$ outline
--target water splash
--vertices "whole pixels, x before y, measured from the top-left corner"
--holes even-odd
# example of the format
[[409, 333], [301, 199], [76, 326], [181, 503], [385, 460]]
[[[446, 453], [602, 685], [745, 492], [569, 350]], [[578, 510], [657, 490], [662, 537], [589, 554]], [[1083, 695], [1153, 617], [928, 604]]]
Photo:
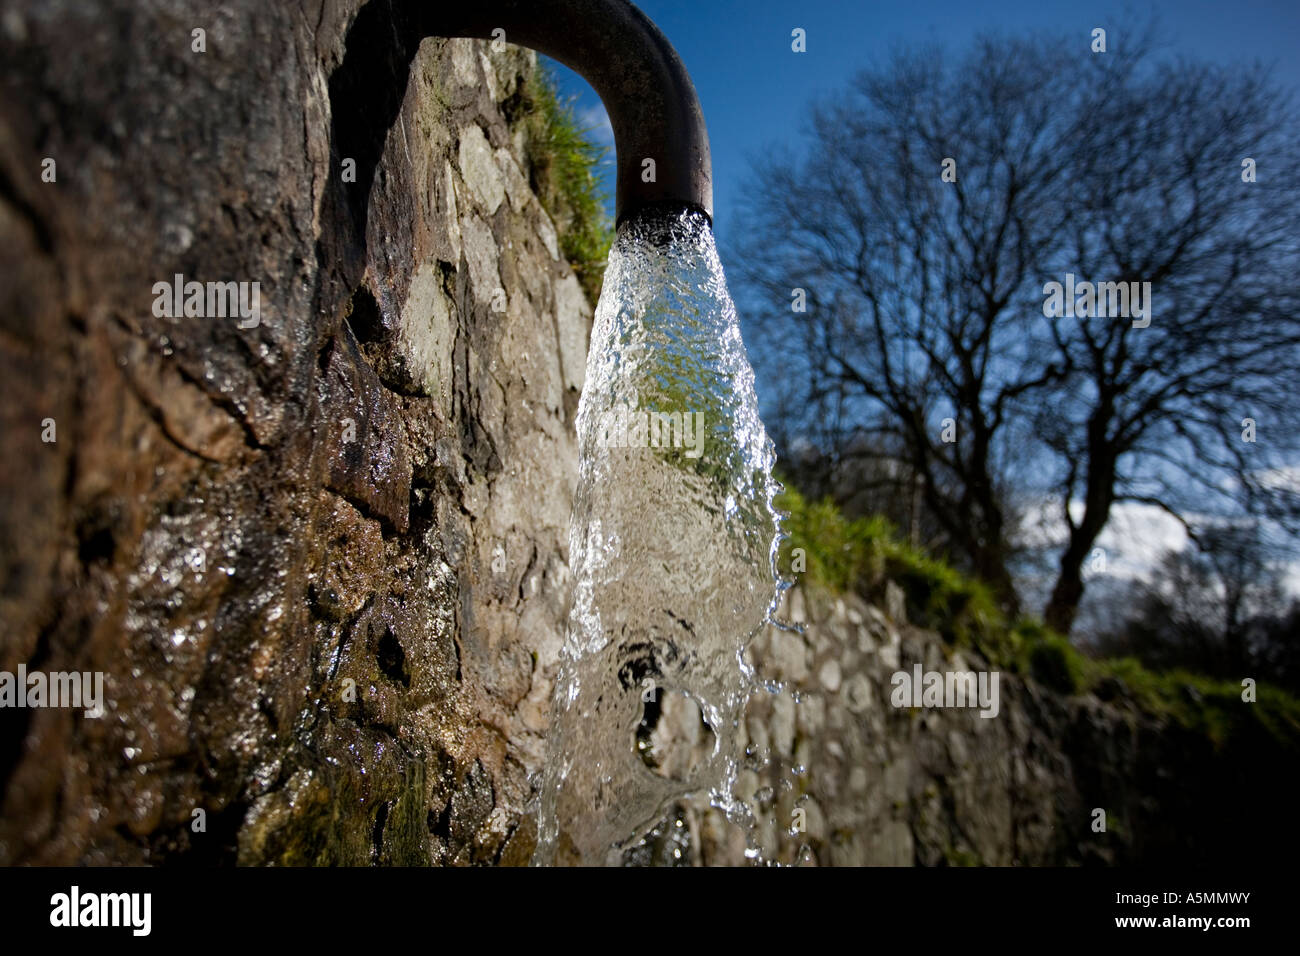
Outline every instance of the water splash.
[[614, 863], [685, 795], [703, 795], [737, 821], [748, 813], [733, 793], [742, 758], [738, 741], [745, 704], [757, 684], [744, 659], [745, 646], [772, 615], [777, 596], [776, 550], [779, 526], [773, 498], [780, 488], [770, 474], [775, 454], [759, 417], [754, 382], [710, 227], [697, 212], [643, 217], [620, 225], [595, 319], [577, 425], [581, 460], [569, 542], [576, 591], [558, 677], [541, 799], [537, 862]]

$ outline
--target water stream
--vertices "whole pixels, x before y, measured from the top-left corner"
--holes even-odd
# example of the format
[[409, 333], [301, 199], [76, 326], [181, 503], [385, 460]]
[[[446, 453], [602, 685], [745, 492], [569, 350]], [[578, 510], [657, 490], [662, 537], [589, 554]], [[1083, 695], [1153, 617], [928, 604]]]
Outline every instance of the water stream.
[[619, 228], [597, 309], [577, 424], [581, 463], [569, 542], [576, 590], [557, 683], [541, 800], [537, 862], [616, 863], [682, 796], [703, 796], [740, 823], [748, 810], [735, 796], [735, 780], [742, 763], [738, 732], [747, 700], [757, 687], [742, 652], [772, 614], [778, 591], [775, 557], [778, 532], [772, 445], [759, 418], [754, 383], [711, 230], [703, 216], [686, 212], [627, 221]]

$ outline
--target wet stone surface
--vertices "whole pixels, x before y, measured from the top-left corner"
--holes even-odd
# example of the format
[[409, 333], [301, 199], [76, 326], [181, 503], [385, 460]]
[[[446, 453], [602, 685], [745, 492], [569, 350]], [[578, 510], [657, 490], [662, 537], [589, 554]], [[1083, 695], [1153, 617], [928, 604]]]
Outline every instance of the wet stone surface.
[[[0, 710], [0, 863], [434, 864], [527, 863], [535, 838], [529, 777], [539, 769], [553, 670], [567, 604], [566, 525], [576, 463], [571, 416], [580, 386], [560, 350], [585, 349], [591, 311], [555, 250], [555, 229], [532, 191], [519, 91], [536, 58], [468, 41], [415, 41], [398, 5], [322, 0], [273, 5], [237, 0], [191, 23], [166, 3], [111, 0], [93, 5], [57, 1], [7, 4], [0, 30], [0, 250], [0, 369], [5, 456], [0, 456], [0, 670], [103, 671], [107, 713], [97, 721], [67, 709]], [[201, 282], [259, 282], [261, 322], [154, 315], [152, 285], [179, 275]], [[57, 183], [40, 181], [45, 156], [57, 158]], [[206, 28], [206, 53], [191, 51], [191, 28]], [[43, 419], [57, 421], [56, 441], [41, 441]], [[344, 183], [343, 160], [356, 160], [357, 180]]]

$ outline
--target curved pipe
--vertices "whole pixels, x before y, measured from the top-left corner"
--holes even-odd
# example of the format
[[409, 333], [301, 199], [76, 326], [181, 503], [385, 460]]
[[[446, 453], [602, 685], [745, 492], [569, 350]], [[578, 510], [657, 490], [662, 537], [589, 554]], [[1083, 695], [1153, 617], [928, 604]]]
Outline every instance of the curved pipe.
[[[657, 26], [628, 0], [460, 0], [454, 4], [423, 3], [420, 30], [426, 36], [501, 39], [540, 51], [571, 68], [589, 81], [606, 107], [614, 131], [617, 163], [616, 209], [618, 222], [651, 207], [686, 207], [700, 211], [712, 222], [713, 210], [710, 149], [705, 124], [694, 86], [678, 55]], [[653, 181], [648, 181], [647, 161], [653, 159]]]

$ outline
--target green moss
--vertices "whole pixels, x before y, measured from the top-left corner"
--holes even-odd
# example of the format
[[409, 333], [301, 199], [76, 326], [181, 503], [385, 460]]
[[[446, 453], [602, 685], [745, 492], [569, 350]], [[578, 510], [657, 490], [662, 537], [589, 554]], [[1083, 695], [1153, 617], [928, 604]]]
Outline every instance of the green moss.
[[613, 234], [613, 226], [606, 211], [606, 195], [594, 170], [609, 150], [591, 140], [591, 130], [583, 126], [575, 114], [572, 100], [560, 99], [555, 79], [545, 67], [539, 66], [524, 88], [524, 111], [533, 188], [556, 225], [561, 250], [577, 275], [590, 302], [594, 304], [598, 298]]
[[1050, 633], [1026, 646], [1027, 673], [1040, 683], [1068, 696], [1077, 693], [1086, 681], [1082, 659], [1076, 650], [1063, 637]]
[[1148, 670], [1133, 658], [1086, 661], [1091, 675], [1087, 689], [1095, 689], [1105, 680], [1117, 681], [1125, 697], [1144, 711], [1204, 734], [1218, 749], [1238, 735], [1259, 731], [1293, 748], [1300, 747], [1300, 700], [1278, 688], [1265, 684], [1257, 685], [1255, 702], [1243, 701], [1243, 687], [1235, 682], [1218, 680], [1182, 670], [1161, 673]]
[[950, 846], [944, 846], [943, 851], [947, 865], [951, 867], [979, 867], [984, 865], [982, 860], [975, 852]]
[[809, 504], [798, 492], [788, 489], [777, 498], [777, 506], [787, 514], [783, 523], [788, 536], [782, 543], [779, 560], [782, 573], [802, 583], [809, 583], [833, 592], [864, 592], [882, 577], [884, 569], [884, 545], [892, 533], [887, 521], [878, 518], [848, 521], [830, 501]]
[[910, 621], [938, 632], [949, 642], [991, 650], [1002, 641], [1006, 629], [989, 588], [953, 569], [950, 565], [903, 542], [889, 522], [878, 516], [849, 520], [829, 501], [809, 503], [797, 491], [786, 489], [776, 503], [788, 515], [783, 523], [788, 536], [781, 546], [780, 569], [794, 580], [835, 593], [853, 592], [878, 602], [887, 581], [894, 581], [904, 592]]

